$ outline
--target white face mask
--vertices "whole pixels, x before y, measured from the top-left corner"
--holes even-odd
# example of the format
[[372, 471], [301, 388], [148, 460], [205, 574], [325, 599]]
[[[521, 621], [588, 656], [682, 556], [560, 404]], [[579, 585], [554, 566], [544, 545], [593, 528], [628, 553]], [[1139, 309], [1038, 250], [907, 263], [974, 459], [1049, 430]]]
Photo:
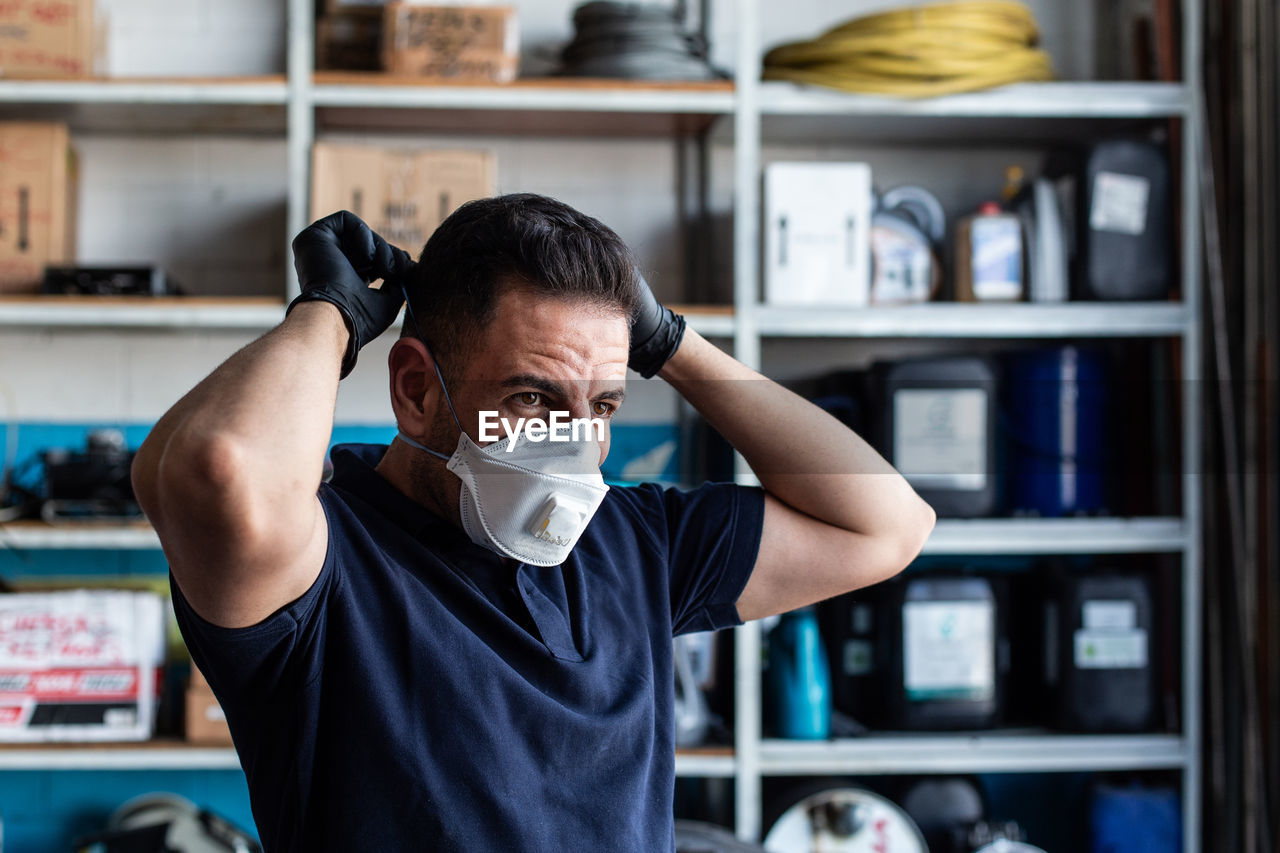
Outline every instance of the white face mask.
[[592, 441], [532, 442], [524, 431], [481, 448], [462, 430], [438, 366], [435, 370], [460, 433], [456, 450], [449, 458], [399, 431], [398, 438], [413, 447], [446, 460], [448, 469], [461, 479], [460, 508], [461, 523], [470, 540], [497, 553], [534, 566], [556, 566], [565, 561], [608, 491], [599, 468], [599, 445]]
[[[555, 566], [564, 562], [609, 489], [598, 468], [599, 450], [595, 442], [531, 442], [524, 432], [481, 448], [463, 431], [451, 458], [430, 449], [400, 432], [398, 438], [407, 444], [447, 460], [447, 468], [461, 479], [460, 514], [463, 527], [473, 543], [534, 566]], [[509, 453], [506, 448], [513, 440], [516, 445]]]

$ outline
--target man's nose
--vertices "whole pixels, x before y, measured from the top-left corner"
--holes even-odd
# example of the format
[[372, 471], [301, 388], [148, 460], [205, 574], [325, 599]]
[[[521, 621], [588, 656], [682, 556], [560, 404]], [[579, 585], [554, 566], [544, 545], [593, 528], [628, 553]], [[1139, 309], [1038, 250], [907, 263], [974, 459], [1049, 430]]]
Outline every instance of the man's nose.
[[571, 419], [589, 419], [593, 417], [592, 408], [590, 401], [584, 400], [574, 401], [569, 403], [569, 414]]

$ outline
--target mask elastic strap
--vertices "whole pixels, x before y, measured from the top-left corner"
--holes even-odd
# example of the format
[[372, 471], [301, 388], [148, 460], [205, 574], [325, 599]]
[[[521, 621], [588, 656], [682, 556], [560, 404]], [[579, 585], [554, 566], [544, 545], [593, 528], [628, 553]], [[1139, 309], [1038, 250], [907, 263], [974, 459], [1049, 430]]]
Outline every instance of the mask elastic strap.
[[398, 440], [402, 441], [410, 446], [420, 450], [426, 452], [443, 460], [448, 461], [451, 457], [427, 447], [405, 434], [402, 430], [398, 430], [397, 435]]
[[[401, 288], [405, 298], [405, 304], [407, 315], [414, 326], [417, 337], [423, 344], [430, 356], [447, 405], [460, 433], [464, 431], [454, 408], [437, 360], [429, 345], [421, 335], [421, 330], [409, 299], [406, 287], [402, 283]], [[402, 430], [398, 430], [398, 437], [406, 443], [415, 448], [426, 452], [447, 461], [450, 457], [423, 445], [405, 434]]]

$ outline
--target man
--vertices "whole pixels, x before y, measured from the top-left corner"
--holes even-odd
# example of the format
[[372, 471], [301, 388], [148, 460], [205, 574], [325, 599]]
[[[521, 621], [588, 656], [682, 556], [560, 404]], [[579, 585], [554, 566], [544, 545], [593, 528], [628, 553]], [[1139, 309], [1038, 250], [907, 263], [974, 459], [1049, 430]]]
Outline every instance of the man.
[[[303, 292], [281, 325], [228, 360], [163, 416], [137, 455], [133, 483], [170, 560], [175, 608], [192, 654], [223, 704], [249, 784], [255, 817], [266, 851], [373, 850], [659, 851], [673, 849], [672, 635], [718, 629], [798, 607], [888, 578], [913, 560], [933, 526], [934, 514], [888, 464], [835, 419], [717, 350], [654, 300], [621, 239], [601, 223], [545, 196], [514, 195], [468, 203], [431, 236], [416, 265], [349, 214], [332, 215], [299, 234], [293, 250]], [[753, 465], [763, 489], [711, 484], [688, 493], [649, 486], [605, 489], [597, 471], [608, 450], [607, 422], [623, 401], [627, 365], [673, 385]], [[364, 344], [395, 321], [402, 289], [410, 296], [404, 331], [389, 355], [390, 394], [399, 433], [392, 445], [335, 448], [333, 482], [320, 483], [338, 385]], [[480, 413], [512, 423], [563, 416], [603, 422], [604, 433], [557, 445], [525, 431], [495, 442]]]

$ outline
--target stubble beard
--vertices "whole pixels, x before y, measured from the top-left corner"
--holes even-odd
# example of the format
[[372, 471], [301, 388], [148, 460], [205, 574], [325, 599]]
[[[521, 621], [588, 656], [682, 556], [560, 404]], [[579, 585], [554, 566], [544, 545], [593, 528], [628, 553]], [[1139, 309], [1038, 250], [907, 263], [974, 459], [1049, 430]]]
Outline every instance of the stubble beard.
[[[459, 505], [461, 482], [455, 474], [447, 469], [445, 460], [426, 453], [414, 454], [410, 469], [410, 482], [414, 499], [438, 516], [461, 528]], [[437, 410], [427, 433], [425, 445], [435, 451], [451, 456], [459, 441], [459, 430], [456, 422], [446, 406], [440, 405]]]

